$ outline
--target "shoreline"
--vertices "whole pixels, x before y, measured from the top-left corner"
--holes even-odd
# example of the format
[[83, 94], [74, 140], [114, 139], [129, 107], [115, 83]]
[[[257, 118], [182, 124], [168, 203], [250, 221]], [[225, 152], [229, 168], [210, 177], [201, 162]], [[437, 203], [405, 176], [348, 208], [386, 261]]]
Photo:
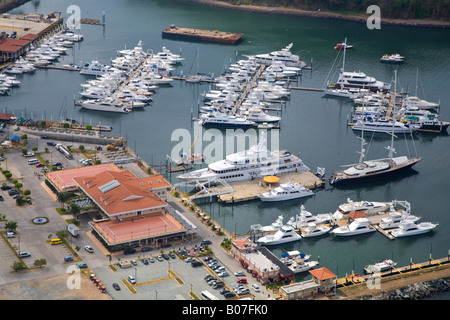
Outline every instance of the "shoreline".
[[[365, 13], [359, 16], [355, 15], [347, 15], [324, 11], [312, 11], [294, 8], [284, 7], [271, 7], [251, 5], [233, 5], [233, 4], [217, 0], [183, 0], [183, 1], [214, 7], [252, 12], [280, 15], [285, 15], [324, 19], [330, 19], [361, 23], [366, 23], [367, 19], [370, 15]], [[426, 20], [419, 20], [385, 19], [381, 18], [381, 25], [413, 27], [427, 28], [446, 29], [450, 29], [450, 21]]]

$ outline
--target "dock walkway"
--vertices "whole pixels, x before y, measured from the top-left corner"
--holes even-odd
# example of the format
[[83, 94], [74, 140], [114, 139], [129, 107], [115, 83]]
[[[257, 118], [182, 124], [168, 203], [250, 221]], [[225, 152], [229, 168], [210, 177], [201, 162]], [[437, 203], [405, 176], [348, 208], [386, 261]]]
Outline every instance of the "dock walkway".
[[[302, 172], [279, 175], [280, 181], [275, 184], [270, 186], [261, 180], [252, 180], [230, 183], [232, 190], [225, 194], [218, 195], [218, 201], [225, 203], [230, 203], [243, 202], [257, 199], [258, 194], [265, 192], [278, 186], [282, 183], [287, 183], [292, 178], [294, 183], [300, 183], [306, 187], [311, 189], [321, 187], [326, 183], [310, 171], [304, 171]], [[214, 192], [214, 189], [220, 187], [210, 187], [211, 191]]]

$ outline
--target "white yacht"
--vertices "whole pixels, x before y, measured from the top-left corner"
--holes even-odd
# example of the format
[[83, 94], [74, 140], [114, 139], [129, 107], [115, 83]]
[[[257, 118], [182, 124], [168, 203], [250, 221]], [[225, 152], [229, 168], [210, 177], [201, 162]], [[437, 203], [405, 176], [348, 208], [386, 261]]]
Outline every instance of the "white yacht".
[[435, 109], [439, 107], [438, 103], [429, 102], [421, 99], [416, 96], [409, 96], [402, 101], [404, 107], [416, 107], [420, 109]]
[[284, 218], [281, 214], [271, 225], [267, 226], [263, 226], [261, 230], [264, 231], [277, 231], [284, 225], [283, 222]]
[[317, 261], [305, 261], [301, 259], [294, 259], [288, 266], [288, 268], [295, 273], [298, 273], [305, 272], [317, 266], [320, 263]]
[[259, 123], [262, 122], [268, 122], [266, 123], [275, 122], [279, 122], [281, 119], [281, 117], [275, 116], [270, 115], [259, 108], [249, 108], [241, 113], [241, 115], [245, 116], [246, 119], [252, 121]]
[[364, 269], [365, 273], [369, 274], [372, 273], [377, 273], [387, 271], [391, 269], [397, 265], [397, 263], [390, 259], [388, 259], [381, 262], [370, 265], [366, 265], [363, 269]]
[[89, 87], [91, 88], [86, 88], [86, 89], [80, 92], [80, 94], [83, 98], [94, 99], [98, 99], [105, 98], [111, 95], [109, 91], [105, 89], [99, 88]]
[[179, 179], [195, 182], [204, 182], [211, 181], [218, 178], [223, 179], [228, 182], [251, 180], [269, 175], [304, 171], [310, 168], [304, 164], [300, 158], [287, 151], [271, 151], [267, 149], [266, 144], [265, 137], [261, 135], [260, 142], [256, 145], [247, 150], [227, 155], [225, 159], [211, 163], [208, 167], [190, 172], [177, 176]]
[[393, 120], [367, 118], [357, 121], [352, 126], [353, 131], [363, 131], [366, 133], [374, 133], [395, 134], [399, 134], [406, 133], [410, 134], [420, 128], [420, 126], [415, 124], [406, 124], [400, 121]]
[[289, 226], [282, 226], [276, 233], [259, 238], [259, 239], [255, 241], [263, 245], [274, 245], [283, 244], [287, 243], [301, 240], [301, 236], [295, 232], [293, 228]]
[[296, 229], [298, 228], [302, 228], [306, 227], [312, 223], [317, 225], [326, 223], [332, 219], [332, 215], [329, 213], [313, 215], [312, 213], [306, 210], [303, 204], [302, 204], [300, 208], [300, 213], [293, 217], [292, 216], [291, 220], [286, 224], [291, 226]]
[[422, 234], [429, 232], [439, 225], [429, 222], [424, 222], [417, 224], [413, 222], [409, 221], [404, 221], [400, 223], [399, 228], [395, 229], [391, 232], [391, 235], [397, 238], [401, 237], [412, 236]]
[[167, 63], [175, 65], [176, 64], [181, 64], [185, 59], [179, 55], [173, 53], [168, 49], [166, 47], [162, 47], [162, 51], [157, 53], [155, 56], [155, 58], [160, 59], [167, 62]]
[[109, 99], [98, 99], [94, 100], [85, 100], [81, 102], [81, 107], [86, 109], [98, 111], [116, 112], [119, 113], [128, 113], [130, 112], [128, 108], [127, 108], [121, 104]]
[[285, 253], [281, 254], [280, 261], [287, 265], [294, 259], [302, 259], [303, 261], [307, 261], [311, 256], [312, 255], [300, 253], [298, 250], [293, 250]]
[[397, 64], [404, 63], [404, 61], [405, 57], [404, 57], [399, 54], [385, 54], [380, 58], [380, 62], [385, 63], [392, 63]]
[[337, 211], [338, 212], [345, 215], [356, 212], [362, 212], [367, 215], [373, 215], [385, 212], [391, 208], [391, 202], [383, 202], [361, 201], [353, 201], [348, 198], [346, 203], [339, 205]]
[[202, 114], [200, 121], [201, 125], [208, 127], [231, 128], [243, 128], [255, 126], [255, 122], [246, 119], [241, 117], [231, 115], [218, 112], [211, 112], [213, 113]]
[[100, 64], [99, 61], [94, 60], [90, 63], [87, 64], [81, 69], [80, 74], [88, 75], [99, 76], [107, 74], [114, 73], [118, 71], [118, 69], [110, 66]]
[[286, 47], [278, 51], [274, 51], [267, 54], [260, 54], [249, 57], [253, 60], [258, 63], [267, 64], [271, 64], [275, 61], [279, 61], [284, 62], [286, 66], [290, 66], [302, 68], [307, 65], [302, 61], [300, 61], [300, 57], [291, 53], [290, 51], [293, 45], [293, 42]]
[[414, 222], [420, 219], [420, 217], [414, 216], [407, 213], [399, 212], [395, 211], [390, 213], [389, 213], [387, 217], [381, 219], [380, 223], [378, 224], [380, 228], [384, 230], [389, 229], [398, 228], [403, 221]]
[[339, 89], [333, 88], [329, 88], [324, 90], [326, 96], [332, 96], [344, 98], [353, 99], [359, 98], [363, 95], [367, 93], [367, 89], [349, 88], [343, 88]]
[[308, 238], [317, 236], [321, 236], [329, 233], [331, 229], [331, 227], [326, 225], [318, 225], [315, 223], [309, 223], [306, 227], [301, 230], [301, 236], [304, 238]]
[[306, 188], [299, 183], [294, 183], [290, 180], [288, 183], [282, 184], [278, 187], [271, 191], [265, 192], [258, 195], [258, 197], [261, 201], [266, 202], [286, 201], [289, 200], [297, 199], [314, 195], [314, 192]]
[[387, 91], [390, 89], [390, 85], [381, 81], [379, 81], [372, 77], [367, 76], [364, 72], [341, 72], [335, 85], [335, 88], [351, 88], [349, 87], [357, 88], [368, 89], [372, 91]]
[[370, 221], [366, 218], [358, 218], [353, 221], [353, 222], [346, 226], [344, 226], [338, 227], [332, 230], [331, 233], [336, 236], [352, 236], [374, 232], [377, 230], [372, 226], [370, 225]]

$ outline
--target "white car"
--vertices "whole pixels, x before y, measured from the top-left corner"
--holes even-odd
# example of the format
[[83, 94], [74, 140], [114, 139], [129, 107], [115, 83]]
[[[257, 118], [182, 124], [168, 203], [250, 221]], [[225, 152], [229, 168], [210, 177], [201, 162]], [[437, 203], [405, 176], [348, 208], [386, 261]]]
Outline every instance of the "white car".
[[88, 245], [86, 247], [85, 245], [85, 250], [89, 252], [89, 253], [93, 253], [94, 251], [92, 247]]
[[128, 277], [128, 281], [132, 284], [136, 284], [136, 281], [134, 277], [130, 275]]
[[260, 289], [258, 285], [256, 284], [252, 284], [252, 288], [253, 288], [255, 292], [260, 292]]
[[235, 272], [235, 276], [245, 276], [245, 273], [242, 271], [237, 271], [239, 272]]

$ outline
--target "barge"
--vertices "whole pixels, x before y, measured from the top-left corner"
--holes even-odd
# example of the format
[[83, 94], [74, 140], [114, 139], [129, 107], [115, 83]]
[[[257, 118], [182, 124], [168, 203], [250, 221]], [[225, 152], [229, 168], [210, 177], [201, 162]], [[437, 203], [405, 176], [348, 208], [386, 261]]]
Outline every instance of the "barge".
[[162, 37], [175, 38], [194, 41], [198, 41], [213, 42], [229, 44], [236, 44], [240, 42], [243, 36], [243, 33], [236, 33], [226, 32], [215, 30], [204, 30], [185, 27], [180, 27], [173, 25], [162, 31]]

